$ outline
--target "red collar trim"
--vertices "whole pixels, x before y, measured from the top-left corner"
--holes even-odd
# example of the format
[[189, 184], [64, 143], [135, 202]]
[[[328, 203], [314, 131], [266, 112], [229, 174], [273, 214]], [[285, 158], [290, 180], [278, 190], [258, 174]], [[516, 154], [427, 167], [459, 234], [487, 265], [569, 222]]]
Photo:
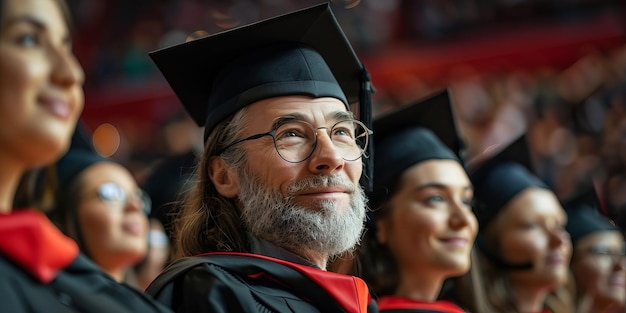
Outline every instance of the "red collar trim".
[[60, 270], [66, 267], [78, 256], [79, 250], [77, 245], [74, 241], [62, 234], [60, 230], [56, 227], [40, 212], [32, 210], [20, 210], [5, 214], [0, 214], [0, 253], [17, 264], [41, 282], [46, 284], [52, 281]]
[[261, 255], [247, 253], [225, 252], [214, 252], [201, 255], [223, 254], [228, 255], [238, 255], [242, 256], [268, 260], [294, 269], [315, 282], [326, 291], [348, 312], [360, 313], [367, 312], [367, 307], [371, 299], [369, 293], [368, 288], [365, 282], [359, 278], [326, 271], [274, 258]]
[[467, 312], [451, 302], [445, 301], [425, 302], [397, 296], [384, 296], [377, 301], [378, 307], [380, 311], [387, 310], [403, 310], [414, 309], [431, 310], [444, 313], [464, 313]]

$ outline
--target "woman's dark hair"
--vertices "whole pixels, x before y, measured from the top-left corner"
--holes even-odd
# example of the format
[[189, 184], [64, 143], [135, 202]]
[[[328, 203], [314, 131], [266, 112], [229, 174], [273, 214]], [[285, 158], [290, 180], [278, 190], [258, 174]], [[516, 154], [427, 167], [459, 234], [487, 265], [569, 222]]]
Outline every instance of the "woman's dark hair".
[[89, 250], [82, 240], [81, 230], [77, 219], [78, 215], [78, 210], [81, 198], [82, 190], [82, 186], [84, 186], [84, 180], [82, 174], [78, 174], [63, 190], [56, 190], [54, 199], [54, 203], [47, 212], [47, 214], [51, 221], [67, 236], [74, 239], [78, 244], [81, 250], [89, 256]]
[[355, 260], [353, 264], [351, 274], [363, 278], [369, 286], [372, 294], [376, 297], [380, 297], [394, 294], [399, 285], [400, 275], [397, 264], [388, 246], [379, 242], [377, 238], [375, 225], [377, 220], [385, 219], [389, 214], [388, 204], [384, 203], [377, 209], [373, 211], [374, 219], [370, 224], [371, 226], [367, 228], [362, 241], [355, 253]]
[[19, 183], [13, 200], [14, 208], [18, 209], [29, 208], [34, 208], [46, 212], [51, 209], [55, 201], [54, 196], [57, 188], [56, 179], [56, 172], [53, 166], [48, 167], [32, 169], [25, 172], [22, 176]]

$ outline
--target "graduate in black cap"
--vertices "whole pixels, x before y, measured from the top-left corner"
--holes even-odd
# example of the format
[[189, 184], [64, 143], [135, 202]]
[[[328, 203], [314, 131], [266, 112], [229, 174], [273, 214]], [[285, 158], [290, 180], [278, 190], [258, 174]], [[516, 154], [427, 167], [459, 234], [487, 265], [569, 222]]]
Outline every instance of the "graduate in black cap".
[[[37, 173], [40, 168], [51, 165], [67, 151], [71, 137], [83, 107], [83, 90], [84, 74], [72, 51], [69, 23], [71, 18], [64, 0], [0, 0], [0, 311], [15, 313], [54, 312], [128, 312], [169, 312], [165, 308], [134, 289], [118, 283], [82, 254], [74, 241], [61, 233], [42, 212], [38, 205], [19, 206], [15, 198], [17, 194], [25, 195], [22, 200], [37, 204], [36, 181], [24, 180], [27, 184], [19, 185], [20, 179], [30, 173]], [[47, 185], [41, 190], [49, 190]]]
[[[200, 126], [205, 126], [205, 148], [195, 175], [196, 186], [189, 192], [175, 224], [174, 236], [176, 257], [186, 257], [176, 261], [163, 272], [146, 291], [178, 312], [366, 312], [371, 303], [366, 284], [358, 278], [325, 271], [329, 259], [354, 247], [360, 238], [365, 216], [366, 200], [360, 181], [362, 174], [368, 179], [368, 139], [371, 132], [368, 128], [370, 85], [367, 73], [350, 46], [327, 3], [151, 53], [152, 58], [188, 112]], [[358, 118], [351, 112], [349, 106], [358, 100], [360, 106]]]
[[574, 278], [574, 294], [576, 302], [576, 313], [597, 313], [624, 312], [626, 303], [626, 247], [624, 237], [619, 228], [614, 225], [611, 221], [599, 212], [599, 202], [594, 188], [589, 188], [589, 190], [568, 201], [564, 205], [568, 215], [568, 223], [566, 229], [570, 233], [574, 251], [570, 267]]
[[133, 277], [132, 268], [145, 258], [148, 246], [148, 220], [147, 216], [150, 212], [150, 199], [138, 186], [130, 171], [113, 160], [99, 156], [88, 143], [80, 139], [80, 132], [76, 132], [70, 150], [56, 163], [57, 181], [57, 193], [54, 207], [48, 214], [52, 221], [68, 236], [76, 241], [83, 252], [106, 272], [118, 282], [128, 281], [127, 277]]
[[480, 283], [467, 292], [483, 291], [486, 296], [482, 305], [487, 305], [489, 312], [551, 312], [558, 313], [572, 312], [565, 299], [553, 298], [551, 294], [564, 286], [568, 276], [568, 266], [571, 254], [571, 244], [569, 236], [564, 229], [567, 222], [567, 215], [553, 192], [532, 173], [530, 156], [525, 136], [521, 136], [489, 159], [483, 159], [470, 165], [470, 177], [474, 186], [475, 194], [474, 210], [479, 222], [479, 234], [477, 238], [477, 246], [478, 262], [474, 265], [481, 272]]
[[373, 123], [376, 158], [374, 169], [374, 187], [370, 197], [371, 207], [374, 211], [357, 262], [361, 267], [363, 276], [378, 298], [377, 303], [381, 312], [437, 312], [456, 313], [465, 311], [451, 302], [437, 300], [446, 279], [466, 273], [470, 267], [470, 254], [478, 229], [478, 223], [471, 209], [473, 188], [459, 156], [461, 144], [457, 134], [449, 93], [445, 91], [435, 94], [427, 99], [375, 119]]

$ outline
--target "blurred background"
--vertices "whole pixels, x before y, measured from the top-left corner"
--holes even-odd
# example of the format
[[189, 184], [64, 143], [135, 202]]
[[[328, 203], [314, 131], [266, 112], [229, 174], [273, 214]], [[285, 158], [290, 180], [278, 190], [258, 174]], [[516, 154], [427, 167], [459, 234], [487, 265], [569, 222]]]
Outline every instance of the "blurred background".
[[[625, 210], [626, 196], [626, 0], [335, 0], [330, 2], [339, 21], [358, 54], [370, 72], [377, 91], [374, 97], [375, 115], [413, 102], [439, 89], [449, 87], [453, 94], [459, 129], [467, 147], [466, 154], [469, 159], [497, 144], [506, 143], [525, 131], [530, 141], [537, 174], [553, 187], [561, 199], [570, 196], [593, 178], [603, 195], [605, 213], [614, 215]], [[323, 2], [308, 0], [93, 0], [87, 1], [69, 0], [76, 27], [75, 50], [87, 74], [86, 103], [83, 119], [94, 135], [94, 142], [99, 152], [129, 166], [140, 181], [166, 156], [185, 153], [201, 141], [201, 133], [189, 119], [147, 55], [150, 51]]]

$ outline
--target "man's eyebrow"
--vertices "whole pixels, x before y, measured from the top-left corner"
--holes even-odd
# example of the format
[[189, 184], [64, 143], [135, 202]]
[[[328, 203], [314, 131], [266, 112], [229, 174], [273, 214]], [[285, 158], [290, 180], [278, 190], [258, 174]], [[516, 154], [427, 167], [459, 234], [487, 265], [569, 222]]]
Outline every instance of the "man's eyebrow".
[[297, 120], [304, 121], [306, 117], [302, 114], [298, 113], [290, 113], [290, 114], [277, 117], [273, 122], [272, 125], [272, 129], [275, 129], [284, 124], [292, 121]]
[[338, 121], [349, 120], [354, 119], [354, 115], [352, 112], [348, 111], [337, 111], [333, 113], [331, 113], [333, 118]]
[[[294, 112], [287, 115], [277, 117], [272, 124], [272, 130], [288, 122], [296, 120], [303, 121], [307, 121], [307, 116], [298, 112]], [[327, 118], [337, 121], [351, 120], [354, 119], [353, 113], [348, 111], [336, 111], [326, 114]]]

